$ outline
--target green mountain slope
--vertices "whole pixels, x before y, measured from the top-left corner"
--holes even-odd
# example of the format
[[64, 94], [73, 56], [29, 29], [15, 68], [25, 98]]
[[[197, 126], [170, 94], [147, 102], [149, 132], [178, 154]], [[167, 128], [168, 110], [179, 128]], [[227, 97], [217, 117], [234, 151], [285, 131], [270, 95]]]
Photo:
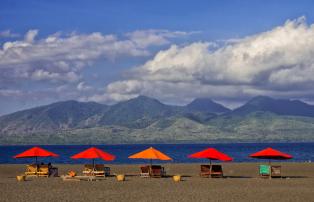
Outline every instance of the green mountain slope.
[[159, 119], [172, 116], [181, 113], [182, 109], [179, 107], [166, 105], [162, 103], [155, 99], [150, 98], [145, 96], [139, 96], [139, 97], [131, 99], [127, 101], [121, 102], [115, 105], [111, 106], [107, 112], [103, 116], [99, 121], [99, 125], [118, 125], [133, 128], [144, 128], [148, 126]]
[[257, 96], [249, 101], [244, 105], [232, 111], [231, 114], [236, 115], [244, 115], [248, 114], [252, 112], [260, 111], [271, 112], [280, 115], [304, 116], [310, 117], [314, 117], [314, 106], [312, 105], [307, 104], [298, 100], [294, 100], [274, 99], [269, 97], [263, 96]]
[[[94, 103], [82, 103], [74, 101], [61, 102], [18, 112], [0, 117], [0, 144], [97, 144], [120, 143], [154, 143], [211, 142], [268, 142], [305, 141], [314, 141], [314, 119], [311, 115], [312, 106], [299, 101], [277, 100], [266, 97], [258, 97], [253, 99], [239, 108], [222, 114], [215, 111], [206, 110], [209, 105], [203, 102], [203, 106], [197, 105], [197, 109], [192, 109], [185, 106], [172, 106], [164, 104], [155, 99], [142, 96], [110, 106]], [[301, 111], [296, 111], [292, 107]], [[199, 109], [203, 107], [204, 111]]]
[[79, 127], [93, 126], [98, 122], [99, 116], [103, 114], [107, 110], [108, 106], [92, 102], [84, 103], [79, 102], [75, 101], [66, 101], [52, 104], [18, 112], [0, 117], [0, 123], [1, 133], [8, 134], [21, 134], [34, 133], [42, 131], [53, 131], [61, 129], [65, 129]]

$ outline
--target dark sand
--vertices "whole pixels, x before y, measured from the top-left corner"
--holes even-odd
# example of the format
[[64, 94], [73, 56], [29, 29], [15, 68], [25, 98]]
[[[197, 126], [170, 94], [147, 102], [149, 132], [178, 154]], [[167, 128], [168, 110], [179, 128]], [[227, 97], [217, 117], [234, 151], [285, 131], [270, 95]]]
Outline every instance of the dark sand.
[[[198, 176], [199, 169], [199, 164], [164, 164], [168, 175], [179, 174], [184, 176], [182, 181], [177, 183], [173, 181], [171, 177], [165, 178], [141, 178], [135, 175], [139, 173], [139, 165], [110, 165], [112, 173], [121, 174], [127, 174], [126, 181], [122, 182], [118, 182], [115, 177], [108, 177], [104, 180], [100, 181], [81, 181], [77, 182], [73, 181], [62, 181], [60, 177], [50, 178], [39, 178], [33, 177], [24, 182], [17, 182], [15, 176], [24, 172], [25, 165], [0, 165], [0, 201], [38, 201], [42, 202], [47, 201], [126, 201], [130, 202], [135, 201], [187, 201], [191, 202], [196, 201], [298, 201], [314, 201], [314, 164], [310, 163], [282, 163], [282, 173], [285, 178], [281, 179], [261, 179], [257, 177], [257, 168], [258, 164], [250, 163], [223, 163], [225, 178], [223, 179], [202, 178]], [[60, 176], [70, 170], [74, 170], [78, 172], [82, 169], [83, 165], [58, 165]]]

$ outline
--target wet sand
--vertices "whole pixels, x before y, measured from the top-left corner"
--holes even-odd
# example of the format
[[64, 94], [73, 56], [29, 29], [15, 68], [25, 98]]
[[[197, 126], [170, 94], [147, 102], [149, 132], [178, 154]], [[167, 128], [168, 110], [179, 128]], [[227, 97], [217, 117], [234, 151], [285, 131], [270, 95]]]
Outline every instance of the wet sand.
[[[118, 182], [115, 177], [107, 177], [103, 180], [99, 181], [64, 181], [59, 177], [50, 178], [40, 177], [29, 177], [25, 182], [18, 182], [15, 177], [25, 171], [25, 165], [0, 165], [0, 201], [80, 201], [126, 201], [130, 202], [135, 201], [201, 201], [314, 201], [314, 163], [281, 163], [282, 167], [282, 175], [285, 177], [281, 179], [262, 179], [258, 178], [258, 164], [254, 163], [224, 163], [223, 166], [225, 178], [221, 179], [205, 178], [199, 177], [200, 164], [163, 164], [169, 177], [165, 178], [142, 178], [138, 176], [139, 170], [139, 165], [109, 165], [113, 174], [126, 174], [126, 181]], [[82, 171], [83, 165], [56, 165], [59, 169], [59, 175], [65, 174], [68, 170], [74, 170], [78, 172]], [[183, 181], [175, 183], [170, 176], [176, 174], [183, 175]]]

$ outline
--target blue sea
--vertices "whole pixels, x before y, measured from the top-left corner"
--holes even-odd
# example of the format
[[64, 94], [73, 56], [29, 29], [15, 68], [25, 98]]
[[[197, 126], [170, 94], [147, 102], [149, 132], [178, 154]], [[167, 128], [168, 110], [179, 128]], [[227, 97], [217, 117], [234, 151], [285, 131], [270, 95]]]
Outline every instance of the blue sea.
[[[294, 158], [286, 162], [314, 162], [314, 143], [232, 143], [220, 144], [132, 144], [110, 145], [38, 145], [41, 147], [60, 155], [56, 158], [49, 157], [47, 158], [39, 158], [40, 162], [48, 163], [48, 162], [60, 164], [80, 164], [90, 162], [88, 159], [72, 159], [69, 157], [92, 146], [94, 146], [103, 150], [116, 156], [116, 160], [104, 163], [117, 164], [132, 164], [147, 163], [147, 160], [142, 160], [128, 159], [128, 156], [152, 146], [173, 158], [173, 160], [166, 163], [195, 163], [208, 162], [208, 159], [195, 159], [187, 158], [188, 155], [210, 147], [216, 148], [234, 158], [234, 162], [247, 162], [264, 161], [247, 157], [252, 153], [259, 151], [267, 147], [271, 147], [293, 156]], [[0, 164], [22, 164], [34, 162], [34, 159], [30, 159], [26, 158], [22, 159], [16, 159], [12, 157], [32, 147], [31, 145], [27, 145], [19, 146], [0, 146]], [[96, 160], [96, 163], [102, 163], [102, 160]], [[156, 163], [162, 163], [158, 161], [153, 161]]]

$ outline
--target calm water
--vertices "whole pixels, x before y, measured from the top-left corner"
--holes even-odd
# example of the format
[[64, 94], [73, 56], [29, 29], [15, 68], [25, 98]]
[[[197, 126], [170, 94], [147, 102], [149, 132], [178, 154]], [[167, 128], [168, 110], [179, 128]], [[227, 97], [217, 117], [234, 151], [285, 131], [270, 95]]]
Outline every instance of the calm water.
[[[256, 152], [267, 147], [271, 147], [292, 155], [294, 158], [287, 161], [296, 162], [314, 161], [314, 143], [235, 143], [231, 144], [140, 144], [118, 145], [97, 145], [97, 147], [117, 156], [116, 160], [109, 163], [116, 164], [126, 164], [147, 163], [147, 160], [140, 160], [128, 159], [127, 157], [132, 154], [140, 151], [152, 146], [158, 149], [173, 158], [173, 163], [184, 163], [209, 162], [205, 159], [193, 159], [187, 158], [187, 155], [204, 149], [209, 147], [213, 147], [233, 157], [235, 162], [253, 162], [259, 160], [248, 158], [249, 154]], [[82, 159], [76, 161], [69, 157], [88, 148], [92, 145], [44, 145], [40, 147], [56, 153], [60, 155], [58, 158], [39, 158], [39, 161], [63, 164], [77, 164], [89, 162], [91, 161]], [[34, 161], [33, 159], [15, 159], [11, 157], [33, 146], [0, 146], [0, 164], [5, 164], [9, 163], [16, 164], [21, 164], [30, 163]], [[104, 162], [101, 160], [96, 160], [96, 162]], [[159, 163], [157, 160], [153, 162]]]

